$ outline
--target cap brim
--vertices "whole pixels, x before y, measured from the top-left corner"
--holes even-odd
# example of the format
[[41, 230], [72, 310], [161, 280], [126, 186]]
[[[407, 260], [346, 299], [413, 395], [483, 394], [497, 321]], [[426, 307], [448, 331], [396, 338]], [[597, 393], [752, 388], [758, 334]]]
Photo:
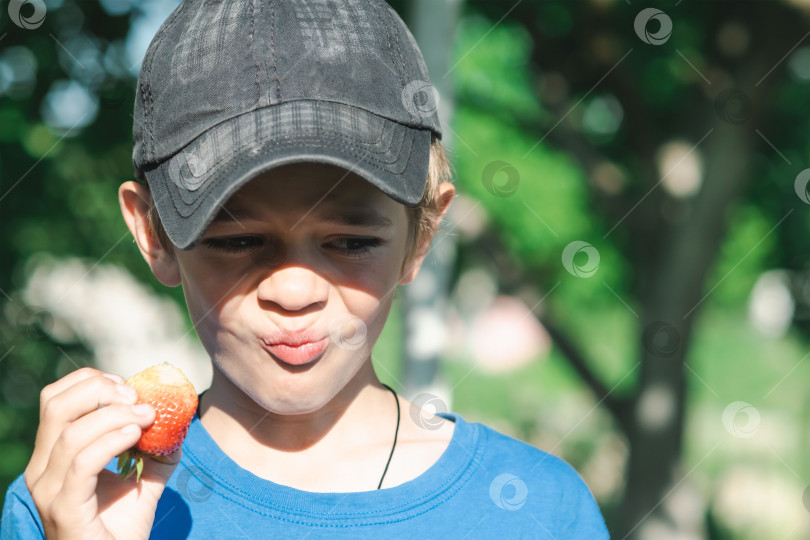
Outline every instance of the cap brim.
[[251, 111], [219, 124], [193, 141], [167, 161], [144, 170], [161, 223], [173, 244], [184, 251], [195, 248], [212, 220], [231, 195], [256, 175], [279, 166], [301, 162], [329, 163], [344, 168], [362, 177], [395, 200], [407, 206], [414, 206], [422, 199], [426, 183], [432, 131], [409, 127], [354, 107], [327, 101], [295, 101]]

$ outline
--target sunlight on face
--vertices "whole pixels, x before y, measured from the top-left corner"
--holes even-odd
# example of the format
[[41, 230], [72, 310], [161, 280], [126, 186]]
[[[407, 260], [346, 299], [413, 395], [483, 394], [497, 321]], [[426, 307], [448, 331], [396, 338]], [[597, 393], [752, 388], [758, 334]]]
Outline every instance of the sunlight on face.
[[[184, 294], [198, 335], [215, 364], [244, 395], [246, 406], [251, 406], [249, 398], [265, 409], [282, 414], [306, 413], [320, 408], [354, 379], [368, 376], [371, 351], [387, 319], [406, 249], [408, 222], [404, 207], [361, 178], [334, 166], [296, 163], [257, 176], [234, 194], [208, 229], [199, 245], [194, 250], [177, 252]], [[293, 368], [273, 358], [260, 338], [277, 334], [281, 330], [296, 332], [308, 330], [318, 337], [330, 336], [325, 352], [316, 363]]]

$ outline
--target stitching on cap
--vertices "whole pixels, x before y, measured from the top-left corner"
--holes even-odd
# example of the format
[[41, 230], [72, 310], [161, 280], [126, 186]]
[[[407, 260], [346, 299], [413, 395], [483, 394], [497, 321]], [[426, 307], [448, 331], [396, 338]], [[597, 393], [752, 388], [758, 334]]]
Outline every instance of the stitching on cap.
[[[271, 137], [275, 137], [277, 141], [283, 141], [294, 138], [295, 134], [283, 135], [276, 137], [274, 133], [265, 133], [260, 137], [246, 142], [239, 146], [234, 148], [232, 152], [226, 156], [222, 156], [217, 161], [213, 163], [211, 168], [216, 168], [220, 162], [225, 160], [245, 147], [255, 144]], [[345, 133], [337, 133], [329, 131], [328, 133], [344, 139], [355, 141], [358, 145], [371, 146], [378, 145], [382, 140], [383, 130], [377, 140], [372, 142], [368, 142]], [[387, 153], [387, 149], [382, 151], [367, 150], [369, 153], [381, 155]], [[301, 129], [296, 132], [304, 132], [313, 131], [312, 129]], [[314, 131], [320, 133], [317, 127]]]
[[[154, 97], [151, 91], [151, 83], [148, 86], [148, 93], [150, 106], [151, 110], [150, 123], [150, 147], [153, 161], [156, 159], [156, 152], [154, 138], [154, 120], [155, 116], [154, 111]], [[151, 64], [150, 66], [150, 73], [151, 71]]]
[[[188, 2], [183, 2], [175, 9], [167, 20], [161, 26], [153, 39], [153, 46], [148, 49], [148, 58], [143, 59], [147, 66], [146, 72], [147, 78], [147, 82], [151, 81], [152, 75], [152, 69], [157, 50], [164, 35], [177, 19], [186, 6]], [[144, 127], [148, 130], [151, 142], [150, 147], [152, 160], [156, 160], [156, 156], [154, 140], [154, 101], [150, 84], [142, 85], [142, 89], [148, 94], [148, 98], [152, 108], [151, 115], [146, 115], [146, 102], [147, 96], [143, 95], [145, 117]], [[148, 156], [149, 152], [144, 154]]]
[[257, 58], [256, 49], [256, 44], [254, 30], [255, 32], [255, 21], [254, 0], [249, 1], [250, 11], [250, 29], [251, 51], [254, 61], [254, 65], [256, 69], [254, 79], [257, 94], [256, 103], [258, 104], [261, 98], [261, 94], [259, 78], [260, 65]]
[[[369, 152], [364, 152], [360, 155], [351, 147], [347, 147], [343, 146], [338, 143], [324, 142], [322, 139], [314, 137], [291, 140], [291, 136], [287, 136], [274, 141], [272, 145], [267, 145], [263, 151], [266, 152], [272, 149], [276, 146], [282, 146], [283, 144], [314, 143], [313, 146], [318, 147], [334, 147], [342, 150], [351, 156], [357, 159], [357, 163], [363, 162], [381, 171], [397, 176], [403, 175], [412, 154], [409, 155], [404, 168], [400, 171], [393, 171], [380, 166], [379, 162], [375, 162], [367, 159]], [[210, 193], [212, 189], [228, 178], [228, 175], [223, 175], [212, 184], [206, 188], [206, 193]], [[247, 158], [243, 153], [227, 163], [237, 163]], [[171, 196], [172, 204], [178, 214], [183, 215], [180, 211], [174, 196]], [[405, 137], [403, 137], [397, 155], [401, 155], [402, 148], [405, 143]], [[172, 178], [166, 179], [166, 174], [162, 174], [167, 183], [173, 183]], [[200, 203], [198, 203], [193, 206], [198, 207]], [[171, 188], [168, 192], [172, 193]], [[198, 201], [204, 198], [202, 196]]]
[[[381, 167], [379, 163], [366, 159], [367, 152], [359, 154], [351, 147], [344, 147], [338, 144], [324, 143], [320, 138], [303, 139], [284, 141], [280, 140], [266, 147], [268, 150], [276, 146], [288, 145], [292, 143], [296, 144], [305, 142], [312, 143], [316, 147], [335, 147], [345, 151], [349, 155], [357, 159], [355, 165], [363, 162], [381, 171], [397, 176], [402, 176], [412, 155], [408, 155], [408, 160], [402, 170], [398, 172]], [[210, 185], [206, 188], [206, 193], [210, 193], [212, 189], [227, 179], [229, 175], [223, 175], [214, 183]], [[229, 163], [238, 163], [246, 158], [244, 154], [236, 157]], [[183, 215], [177, 205], [174, 197], [170, 197], [173, 205], [178, 214]], [[193, 205], [194, 209], [198, 208], [205, 196], [198, 198]], [[192, 205], [185, 205], [187, 208]], [[404, 145], [404, 137], [402, 143]]]
[[[395, 67], [395, 63], [393, 55], [393, 50], [391, 44], [391, 36], [389, 30], [386, 26], [383, 20], [382, 16], [380, 12], [380, 6], [375, 4], [368, 0], [367, 2], [371, 9], [377, 12], [378, 18], [382, 27], [386, 29], [387, 46], [392, 67], [396, 68]], [[401, 73], [397, 73], [400, 79], [400, 83], [404, 86]]]
[[386, 9], [387, 14], [395, 33], [395, 38], [397, 49], [402, 67], [402, 71], [406, 76], [407, 82], [410, 82], [410, 75], [408, 70], [405, 64], [403, 56], [400, 45], [399, 30], [395, 21], [392, 15], [392, 10], [390, 7]]
[[[299, 130], [298, 133], [316, 132], [312, 137], [298, 137], [297, 134], [283, 135], [279, 137], [275, 137], [273, 144], [276, 145], [288, 144], [292, 142], [306, 142], [310, 140], [317, 142], [320, 138], [320, 132], [317, 128], [314, 130]], [[240, 152], [244, 148], [263, 141], [274, 136], [272, 133], [268, 133], [261, 137], [247, 142], [237, 147], [227, 156], [223, 156], [206, 169], [209, 171], [215, 171], [223, 161], [231, 162], [232, 160], [227, 159]], [[370, 143], [361, 140], [346, 134], [329, 132], [334, 136], [356, 142], [357, 144], [371, 146], [378, 144], [382, 141], [381, 136], [376, 142]], [[389, 148], [381, 151], [376, 151], [369, 149], [365, 149], [365, 154], [372, 155], [385, 155], [389, 153], [390, 145]], [[327, 143], [322, 146], [328, 146], [333, 145]], [[338, 143], [333, 146], [342, 147]], [[382, 164], [388, 162], [378, 161]]]
[[[382, 17], [381, 10], [387, 10], [386, 14], [387, 14], [392, 25], [396, 30], [396, 27], [391, 14], [392, 9], [386, 5], [375, 4], [374, 7], [377, 9], [378, 17], [382, 26], [386, 29], [386, 34], [388, 41], [389, 55], [391, 62], [391, 66], [397, 73], [400, 83], [401, 91], [404, 91], [405, 87], [411, 81], [406, 81], [403, 77], [403, 71], [407, 72], [407, 70], [397, 70], [392, 48], [391, 45], [391, 36], [389, 26], [385, 24]], [[404, 62], [402, 59], [402, 54], [399, 48], [399, 35], [397, 30], [396, 39], [397, 37], [397, 48], [399, 52], [401, 62], [404, 68]], [[407, 111], [411, 121], [418, 120], [406, 106], [406, 111]]]
[[[272, 0], [268, 2], [271, 14], [270, 29], [270, 36], [271, 56], [273, 64], [273, 70], [275, 75], [276, 91], [276, 99], [278, 103], [281, 100], [280, 89], [280, 81], [278, 73], [278, 64], [275, 51], [275, 35], [276, 31], [275, 18], [275, 7]], [[267, 61], [265, 57], [265, 67]]]
[[143, 159], [141, 166], [145, 163], [149, 162], [149, 150], [147, 149], [145, 133], [148, 129], [149, 116], [146, 101], [146, 91], [144, 83], [140, 82], [141, 95], [141, 99], [143, 110], [143, 122], [141, 128], [141, 139]]

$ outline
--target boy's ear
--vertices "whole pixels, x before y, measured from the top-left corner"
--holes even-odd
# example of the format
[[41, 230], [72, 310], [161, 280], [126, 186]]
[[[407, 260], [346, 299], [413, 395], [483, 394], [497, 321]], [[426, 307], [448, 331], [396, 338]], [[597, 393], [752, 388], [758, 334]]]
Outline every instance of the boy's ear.
[[156, 235], [151, 234], [148, 224], [148, 213], [151, 201], [151, 194], [147, 188], [134, 181], [126, 181], [119, 188], [119, 201], [124, 220], [138, 246], [141, 253], [157, 279], [166, 286], [175, 287], [181, 283], [179, 267], [173, 253], [164, 249], [161, 245]]
[[[398, 284], [405, 285], [409, 283], [415, 279], [428, 252], [432, 243], [433, 235], [429, 235], [421, 239], [410, 260], [404, 262], [403, 267]], [[449, 182], [443, 182], [438, 185], [439, 193], [439, 214], [433, 224], [432, 230], [436, 231], [439, 225], [444, 217], [455, 194], [455, 188], [453, 184]]]

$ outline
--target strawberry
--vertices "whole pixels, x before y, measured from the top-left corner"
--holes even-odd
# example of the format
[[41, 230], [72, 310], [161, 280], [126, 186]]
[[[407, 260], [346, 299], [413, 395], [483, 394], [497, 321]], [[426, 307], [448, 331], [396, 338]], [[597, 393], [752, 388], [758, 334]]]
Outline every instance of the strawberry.
[[197, 408], [198, 398], [195, 388], [178, 368], [166, 362], [145, 369], [130, 378], [124, 383], [136, 389], [138, 396], [138, 403], [149, 403], [156, 409], [155, 420], [152, 425], [145, 429], [135, 446], [118, 456], [118, 467], [122, 481], [137, 471], [136, 482], [140, 477], [143, 466], [142, 455], [161, 456], [171, 454], [181, 446]]

